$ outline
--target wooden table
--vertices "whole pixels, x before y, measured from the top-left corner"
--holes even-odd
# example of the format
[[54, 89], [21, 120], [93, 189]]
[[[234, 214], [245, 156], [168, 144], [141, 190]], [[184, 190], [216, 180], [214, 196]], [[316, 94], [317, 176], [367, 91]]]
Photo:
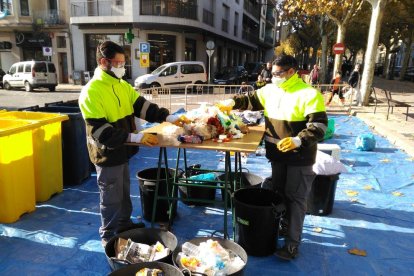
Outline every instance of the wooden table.
[[[187, 179], [178, 179], [179, 164], [181, 157], [181, 152], [183, 149], [183, 154], [184, 168], [187, 168], [187, 164], [186, 149], [199, 150], [208, 150], [221, 151], [225, 152], [225, 162], [224, 167], [225, 179], [222, 186], [201, 184], [205, 188], [219, 188], [223, 190], [227, 193], [229, 191], [230, 177], [232, 170], [230, 153], [234, 151], [234, 170], [235, 176], [233, 180], [233, 190], [240, 186], [241, 172], [241, 153], [254, 153], [261, 142], [264, 132], [264, 126], [253, 126], [249, 127], [249, 133], [240, 139], [234, 139], [229, 142], [215, 142], [211, 140], [204, 141], [200, 144], [184, 143], [180, 143], [175, 136], [169, 136], [163, 135], [163, 128], [172, 125], [166, 122], [147, 129], [141, 132], [157, 134], [159, 143], [153, 147], [159, 147], [158, 169], [153, 208], [151, 225], [153, 228], [155, 218], [157, 201], [160, 199], [167, 200], [184, 200], [175, 195], [177, 186], [187, 186], [200, 187], [200, 183], [196, 184]], [[158, 195], [159, 191], [159, 185], [162, 163], [166, 171], [166, 176], [168, 176], [168, 161], [166, 148], [178, 148], [174, 178], [173, 182], [169, 184], [169, 177], [166, 177], [167, 185], [173, 184], [171, 194], [167, 196], [162, 196]], [[228, 239], [227, 224], [228, 197], [224, 196], [224, 237]], [[172, 224], [172, 213], [174, 202], [171, 202], [169, 210], [169, 222], [168, 229]], [[189, 198], [185, 200], [194, 201], [201, 201], [211, 203], [211, 200], [205, 200]], [[216, 172], [224, 172], [217, 170], [208, 170]], [[133, 143], [127, 143], [130, 145], [138, 145]], [[240, 175], [238, 180], [236, 175]]]

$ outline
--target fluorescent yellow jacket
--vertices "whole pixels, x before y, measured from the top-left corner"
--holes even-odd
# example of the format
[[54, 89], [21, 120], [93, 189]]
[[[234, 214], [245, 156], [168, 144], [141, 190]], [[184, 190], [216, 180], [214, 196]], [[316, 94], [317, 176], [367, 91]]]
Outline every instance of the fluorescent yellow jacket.
[[[257, 110], [264, 110], [266, 132], [265, 135], [266, 155], [269, 160], [299, 166], [312, 165], [315, 161], [317, 146], [317, 142], [322, 140], [327, 126], [327, 116], [323, 98], [321, 93], [307, 84], [296, 74], [294, 75], [278, 87], [273, 84], [269, 84], [258, 90], [250, 97], [235, 97], [236, 104], [234, 108]], [[298, 149], [284, 153], [278, 150], [276, 146], [277, 141], [286, 137], [296, 137], [300, 138], [302, 144]]]
[[114, 166], [122, 164], [128, 161], [128, 159], [138, 151], [138, 147], [134, 146], [125, 146], [128, 135], [136, 130], [134, 116], [152, 122], [163, 122], [169, 114], [168, 110], [164, 108], [160, 108], [155, 104], [151, 103], [134, 90], [132, 86], [124, 80], [115, 78], [99, 68], [96, 68], [93, 78], [83, 88], [80, 94], [79, 101], [79, 105], [86, 124], [87, 142], [89, 154], [92, 163], [102, 166]]

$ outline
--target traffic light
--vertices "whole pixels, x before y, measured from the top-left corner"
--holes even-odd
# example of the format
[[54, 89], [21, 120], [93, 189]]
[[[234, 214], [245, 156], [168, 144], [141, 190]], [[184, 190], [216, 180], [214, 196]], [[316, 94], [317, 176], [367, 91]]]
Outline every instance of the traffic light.
[[10, 42], [6, 41], [2, 41], [1, 43], [0, 41], [0, 50], [10, 49], [12, 48], [12, 44]]

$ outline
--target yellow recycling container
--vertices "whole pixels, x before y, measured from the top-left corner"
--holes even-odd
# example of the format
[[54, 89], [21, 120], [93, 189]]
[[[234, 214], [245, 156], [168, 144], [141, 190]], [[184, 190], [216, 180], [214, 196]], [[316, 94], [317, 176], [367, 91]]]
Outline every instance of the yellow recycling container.
[[31, 212], [35, 210], [35, 187], [34, 170], [33, 147], [33, 139], [32, 130], [39, 126], [36, 124], [20, 121], [21, 122], [0, 119], [0, 223], [11, 223], [17, 221], [21, 215], [27, 212]]
[[[68, 119], [68, 115], [50, 113], [15, 111], [0, 113], [0, 119], [8, 119], [14, 121], [22, 121], [26, 122], [39, 123], [37, 127], [32, 130], [33, 140], [33, 150], [35, 181], [35, 194], [36, 202], [42, 202], [48, 200], [53, 194], [62, 192], [63, 188], [62, 152], [62, 141], [61, 122]], [[21, 146], [20, 144], [15, 144], [13, 148], [17, 148]]]

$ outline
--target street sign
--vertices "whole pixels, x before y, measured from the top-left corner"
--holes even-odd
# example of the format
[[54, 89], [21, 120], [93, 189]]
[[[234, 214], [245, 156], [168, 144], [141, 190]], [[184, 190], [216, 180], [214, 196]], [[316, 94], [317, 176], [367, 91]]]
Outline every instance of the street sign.
[[213, 50], [215, 46], [215, 43], [213, 41], [209, 40], [208, 42], [207, 40], [206, 47], [208, 50]]
[[141, 53], [150, 53], [150, 43], [144, 42], [140, 42], [139, 44], [139, 48]]
[[336, 54], [343, 54], [345, 51], [345, 45], [342, 43], [337, 43], [333, 45], [333, 53]]
[[42, 47], [43, 52], [43, 56], [52, 56], [52, 47]]
[[214, 52], [214, 50], [206, 50], [207, 55], [210, 57], [211, 57]]
[[145, 68], [149, 67], [149, 62], [150, 64], [149, 57], [149, 53], [145, 53], [141, 52], [140, 55], [140, 66], [141, 68]]

